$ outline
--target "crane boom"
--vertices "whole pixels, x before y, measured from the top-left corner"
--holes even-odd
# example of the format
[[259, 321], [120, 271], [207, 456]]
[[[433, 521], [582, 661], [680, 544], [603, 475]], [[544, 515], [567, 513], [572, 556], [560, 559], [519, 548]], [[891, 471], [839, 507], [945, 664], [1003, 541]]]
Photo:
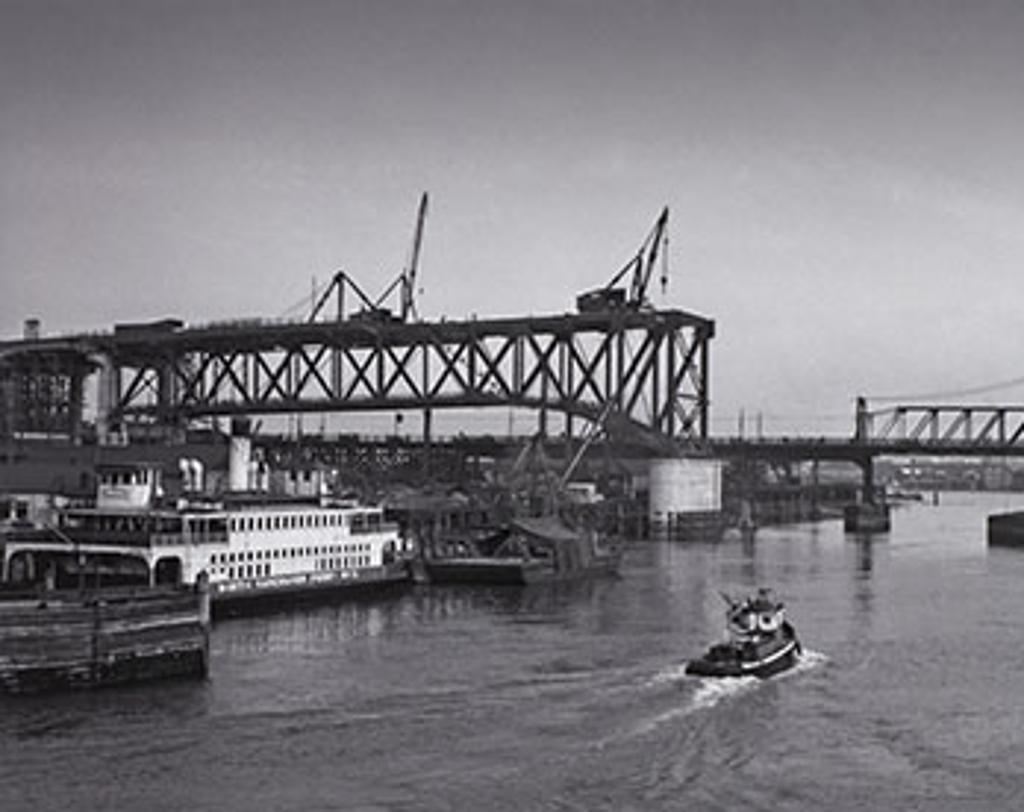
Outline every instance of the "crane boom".
[[[663, 248], [667, 240], [667, 229], [669, 210], [666, 205], [635, 254], [605, 286], [583, 293], [577, 299], [577, 306], [580, 312], [601, 312], [611, 309], [628, 309], [637, 310], [649, 304], [647, 292], [651, 276], [660, 254], [664, 261], [667, 255]], [[628, 289], [619, 284], [632, 272]], [[661, 281], [663, 288], [667, 283], [667, 272], [663, 270]]]
[[415, 316], [415, 290], [416, 278], [428, 205], [428, 195], [425, 191], [421, 197], [418, 210], [411, 257], [409, 265], [403, 276], [401, 307], [401, 321], [407, 321], [410, 315]]

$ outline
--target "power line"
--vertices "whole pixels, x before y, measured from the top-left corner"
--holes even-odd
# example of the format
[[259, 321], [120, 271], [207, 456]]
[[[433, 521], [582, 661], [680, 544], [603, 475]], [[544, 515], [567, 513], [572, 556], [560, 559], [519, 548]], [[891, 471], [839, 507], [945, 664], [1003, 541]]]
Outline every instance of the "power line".
[[905, 394], [878, 396], [872, 396], [868, 399], [873, 402], [886, 402], [932, 400], [937, 400], [975, 395], [986, 394], [1007, 389], [1024, 384], [1024, 376], [1016, 378], [962, 389], [912, 394]]

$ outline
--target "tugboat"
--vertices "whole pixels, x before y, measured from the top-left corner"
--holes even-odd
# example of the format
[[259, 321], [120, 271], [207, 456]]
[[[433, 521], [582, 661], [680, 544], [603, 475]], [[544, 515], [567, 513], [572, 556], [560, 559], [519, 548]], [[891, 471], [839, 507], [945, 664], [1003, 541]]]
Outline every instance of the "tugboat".
[[770, 589], [761, 588], [755, 597], [739, 601], [723, 593], [723, 597], [729, 605], [726, 614], [728, 640], [711, 646], [703, 656], [688, 663], [685, 669], [686, 674], [709, 677], [730, 677], [751, 676], [766, 678], [789, 669], [798, 662], [801, 650], [794, 628], [785, 618], [784, 605], [775, 600]]

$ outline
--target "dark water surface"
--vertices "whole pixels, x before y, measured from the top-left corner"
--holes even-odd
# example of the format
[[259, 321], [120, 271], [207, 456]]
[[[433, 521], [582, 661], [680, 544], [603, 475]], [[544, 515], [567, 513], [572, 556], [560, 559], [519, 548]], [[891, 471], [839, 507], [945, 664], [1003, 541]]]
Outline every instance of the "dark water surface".
[[[762, 530], [752, 544], [736, 539], [714, 544], [635, 543], [629, 550], [622, 578], [564, 588], [420, 588], [394, 599], [220, 623], [213, 632], [213, 671], [207, 683], [167, 683], [78, 695], [0, 701], [0, 810], [352, 810], [947, 809], [1023, 809], [1024, 798], [1024, 550], [986, 549], [983, 524], [987, 513], [1024, 503], [1024, 497], [944, 494], [941, 506], [918, 504], [895, 512], [893, 533], [871, 539], [844, 535], [837, 522]], [[765, 683], [749, 679], [715, 681], [683, 677], [683, 661], [722, 633], [720, 588], [740, 593], [763, 584], [775, 586], [809, 652], [798, 670]]]

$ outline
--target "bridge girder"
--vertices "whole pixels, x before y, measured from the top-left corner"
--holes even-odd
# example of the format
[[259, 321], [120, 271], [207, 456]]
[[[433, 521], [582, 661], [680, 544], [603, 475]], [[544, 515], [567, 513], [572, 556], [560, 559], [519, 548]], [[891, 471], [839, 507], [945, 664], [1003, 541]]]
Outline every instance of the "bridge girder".
[[193, 418], [215, 415], [498, 407], [517, 406], [565, 413], [567, 431], [573, 434], [573, 419], [592, 422], [611, 412], [637, 426], [671, 440], [698, 441], [708, 438], [710, 340], [714, 334], [714, 321], [679, 310], [617, 311], [520, 318], [404, 323], [358, 320], [304, 323], [237, 322], [198, 328], [139, 330], [90, 337], [90, 350], [104, 358], [110, 422], [132, 419], [177, 426]]
[[22, 433], [59, 434], [77, 437], [81, 431], [84, 380], [96, 368], [88, 354], [70, 345], [49, 345], [31, 352], [14, 352], [0, 349], [0, 437]]
[[901, 448], [915, 445], [925, 451], [930, 448], [936, 453], [957, 449], [972, 449], [977, 453], [1010, 453], [1024, 454], [1024, 406], [986, 405], [897, 405], [875, 410], [868, 410], [865, 401], [859, 401], [857, 410], [856, 439], [861, 443], [880, 447], [891, 446]]

